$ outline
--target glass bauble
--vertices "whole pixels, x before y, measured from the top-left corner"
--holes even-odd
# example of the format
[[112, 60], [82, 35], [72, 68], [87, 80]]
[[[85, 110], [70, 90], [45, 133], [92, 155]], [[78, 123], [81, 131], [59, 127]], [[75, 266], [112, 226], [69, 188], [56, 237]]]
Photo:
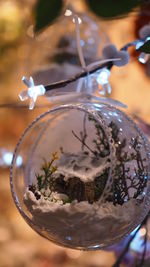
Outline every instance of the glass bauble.
[[[122, 111], [110, 105], [101, 103], [77, 103], [64, 105], [48, 111], [40, 116], [26, 129], [19, 142], [15, 150], [11, 170], [11, 188], [13, 197], [16, 205], [21, 214], [30, 226], [41, 235], [60, 245], [76, 249], [92, 250], [101, 248], [117, 242], [120, 238], [124, 237], [142, 222], [149, 210], [150, 196], [149, 166], [150, 160], [150, 155], [149, 142], [137, 125]], [[22, 157], [22, 165], [17, 165], [17, 158]]]

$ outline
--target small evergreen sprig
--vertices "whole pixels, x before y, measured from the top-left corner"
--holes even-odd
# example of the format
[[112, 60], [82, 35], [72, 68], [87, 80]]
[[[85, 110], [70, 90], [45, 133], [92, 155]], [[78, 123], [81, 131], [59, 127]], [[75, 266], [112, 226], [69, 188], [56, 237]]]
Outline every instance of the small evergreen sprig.
[[45, 190], [49, 188], [52, 192], [53, 186], [53, 175], [56, 171], [58, 167], [57, 165], [54, 165], [54, 163], [58, 158], [58, 154], [59, 153], [55, 152], [53, 154], [52, 152], [52, 157], [50, 161], [47, 162], [45, 158], [44, 161], [44, 163], [41, 168], [41, 169], [43, 173], [41, 174], [36, 174], [37, 182], [38, 191], [41, 191], [42, 189], [46, 189]]

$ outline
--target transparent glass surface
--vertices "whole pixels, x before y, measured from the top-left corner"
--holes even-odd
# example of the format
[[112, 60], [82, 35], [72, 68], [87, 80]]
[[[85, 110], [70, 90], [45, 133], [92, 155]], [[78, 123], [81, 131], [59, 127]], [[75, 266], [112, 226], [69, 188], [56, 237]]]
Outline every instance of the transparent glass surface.
[[137, 226], [141, 222], [148, 212], [150, 199], [149, 162], [150, 153], [148, 140], [134, 122], [121, 111], [111, 106], [105, 104], [91, 103], [84, 104], [71, 104], [58, 107], [43, 114], [36, 119], [25, 131], [19, 141], [15, 150], [11, 170], [11, 187], [12, 193], [15, 203], [21, 214], [30, 226], [41, 235], [54, 242], [60, 245], [76, 249], [92, 250], [101, 248], [109, 245], [124, 237]]

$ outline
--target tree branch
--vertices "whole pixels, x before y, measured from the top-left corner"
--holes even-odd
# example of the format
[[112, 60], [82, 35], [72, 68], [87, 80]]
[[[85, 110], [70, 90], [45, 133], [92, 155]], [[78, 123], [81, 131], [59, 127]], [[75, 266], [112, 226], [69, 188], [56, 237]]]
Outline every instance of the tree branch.
[[[136, 229], [136, 230], [132, 236], [131, 236], [126, 245], [124, 249], [117, 260], [112, 266], [113, 267], [119, 267], [125, 255], [128, 251], [131, 243], [135, 237], [136, 235], [143, 225], [146, 225], [149, 215], [150, 214], [148, 214], [138, 229]], [[143, 253], [141, 262], [143, 263], [144, 261], [146, 250], [146, 245], [145, 245]], [[144, 244], [146, 244], [147, 240], [147, 234], [144, 241]], [[144, 265], [139, 265], [142, 266]]]

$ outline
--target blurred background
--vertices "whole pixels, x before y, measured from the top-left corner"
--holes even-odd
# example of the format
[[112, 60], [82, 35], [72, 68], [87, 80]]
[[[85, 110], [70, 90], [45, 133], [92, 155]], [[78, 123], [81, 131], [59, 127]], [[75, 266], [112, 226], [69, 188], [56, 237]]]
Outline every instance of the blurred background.
[[[71, 266], [94, 267], [109, 267], [115, 262], [116, 254], [112, 251], [83, 252], [62, 248], [55, 245], [36, 234], [25, 222], [21, 217], [14, 204], [11, 195], [9, 183], [9, 167], [11, 160], [13, 151], [20, 136], [27, 126], [38, 115], [50, 108], [54, 103], [42, 98], [37, 102], [37, 107], [32, 111], [20, 104], [18, 94], [25, 88], [21, 81], [23, 75], [28, 77], [31, 73], [37, 81], [48, 82], [71, 76], [80, 70], [75, 43], [74, 25], [66, 18], [62, 16], [51, 26], [35, 38], [33, 32], [33, 12], [36, 1], [30, 0], [0, 0], [0, 267], [57, 267], [62, 266], [67, 267]], [[79, 0], [74, 2], [74, 8], [81, 13], [81, 17], [87, 22], [82, 26], [83, 42], [86, 38], [86, 43], [84, 46], [84, 56], [87, 61], [91, 62], [100, 57], [102, 47], [107, 43], [112, 42], [119, 48], [138, 37], [138, 31], [142, 24], [149, 21], [149, 12], [143, 15], [134, 13], [125, 18], [109, 21], [104, 21], [97, 18], [90, 13], [83, 1]], [[112, 88], [112, 97], [128, 105], [128, 111], [133, 114], [139, 115], [146, 123], [150, 123], [150, 60], [144, 66], [138, 62], [136, 54], [131, 49], [131, 63], [123, 68], [113, 68], [110, 80]], [[120, 266], [129, 266], [127, 261]], [[65, 66], [62, 73], [61, 65]], [[46, 74], [51, 72], [51, 76]]]

